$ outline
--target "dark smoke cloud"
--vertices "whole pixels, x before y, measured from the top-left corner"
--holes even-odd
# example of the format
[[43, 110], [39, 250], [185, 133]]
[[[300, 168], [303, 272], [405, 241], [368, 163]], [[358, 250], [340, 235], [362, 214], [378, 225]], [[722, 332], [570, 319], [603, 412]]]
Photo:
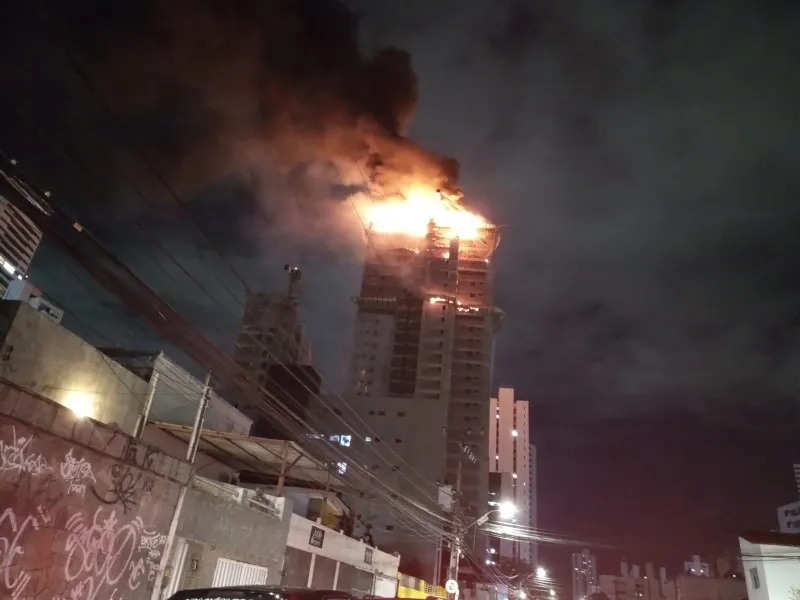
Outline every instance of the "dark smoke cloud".
[[494, 222], [506, 225], [496, 260], [497, 301], [509, 314], [498, 345], [496, 371], [500, 383], [523, 387], [521, 393], [546, 405], [575, 404], [583, 415], [626, 416], [678, 406], [742, 426], [749, 407], [796, 407], [800, 292], [795, 275], [800, 258], [795, 232], [800, 224], [798, 157], [800, 87], [796, 75], [798, 5], [792, 2], [682, 1], [506, 0], [499, 2], [413, 2], [379, 7], [366, 0], [351, 0], [363, 19], [368, 44], [393, 43], [410, 49], [417, 62], [424, 102], [411, 132], [449, 152], [459, 147], [467, 196], [484, 196]]
[[418, 104], [418, 85], [408, 52], [392, 47], [381, 48], [366, 56], [359, 50], [356, 19], [344, 6], [334, 0], [281, 0], [222, 2], [179, 0], [165, 0], [115, 5], [104, 2], [81, 3], [81, 11], [65, 4], [53, 4], [54, 16], [78, 44], [102, 92], [152, 150], [156, 149], [171, 172], [179, 171], [181, 184], [191, 192], [229, 174], [281, 172], [312, 162], [334, 163], [350, 184], [358, 174], [357, 163], [377, 195], [394, 193], [410, 178], [423, 177], [435, 187], [457, 189], [457, 163], [423, 149], [404, 135]]

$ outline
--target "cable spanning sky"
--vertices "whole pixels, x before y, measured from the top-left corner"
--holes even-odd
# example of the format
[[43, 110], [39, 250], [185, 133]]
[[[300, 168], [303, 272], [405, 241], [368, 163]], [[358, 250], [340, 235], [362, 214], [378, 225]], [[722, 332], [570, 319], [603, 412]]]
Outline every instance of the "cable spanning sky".
[[[16, 150], [23, 165], [121, 254], [138, 273], [223, 346], [232, 347], [242, 287], [173, 201], [156, 176], [122, 143], [119, 132], [58, 48], [68, 42], [115, 114], [136, 134], [145, 154], [183, 199], [210, 239], [254, 288], [282, 289], [281, 270], [286, 261], [304, 267], [304, 311], [319, 365], [330, 380], [338, 379], [349, 344], [351, 304], [359, 279], [360, 223], [348, 199], [364, 182], [350, 166], [363, 163], [368, 180], [385, 185], [387, 172], [407, 172], [409, 163], [464, 191], [466, 202], [504, 229], [495, 264], [497, 301], [509, 313], [496, 353], [496, 382], [532, 401], [533, 438], [539, 448], [540, 522], [546, 530], [628, 546], [627, 557], [675, 563], [683, 556], [722, 548], [739, 529], [773, 526], [774, 506], [794, 499], [791, 463], [798, 458], [798, 277], [800, 85], [796, 76], [798, 9], [792, 2], [698, 1], [490, 0], [386, 3], [317, 1], [260, 3], [258, 20], [232, 10], [212, 20], [204, 2], [135, 3], [112, 14], [100, 2], [38, 3], [58, 37], [40, 27], [28, 8], [16, 6], [0, 26], [0, 52], [8, 89], [0, 100], [0, 144]], [[58, 289], [70, 307], [121, 343], [139, 346], [156, 343], [151, 333], [88, 282], [77, 283], [55, 251], [45, 248], [33, 267], [37, 284]], [[224, 314], [153, 246], [153, 235], [229, 309]], [[277, 24], [296, 33], [271, 46], [263, 41]]]

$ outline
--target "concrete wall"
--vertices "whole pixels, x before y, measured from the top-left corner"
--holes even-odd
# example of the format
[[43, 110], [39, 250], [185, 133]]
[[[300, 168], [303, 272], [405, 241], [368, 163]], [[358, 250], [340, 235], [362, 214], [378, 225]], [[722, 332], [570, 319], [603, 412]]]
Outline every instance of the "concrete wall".
[[0, 376], [25, 388], [105, 424], [116, 424], [124, 433], [132, 433], [148, 391], [147, 383], [27, 304], [14, 301], [0, 301], [0, 338], [2, 345], [0, 352]]
[[0, 564], [0, 598], [52, 600], [149, 600], [180, 487], [188, 482], [191, 466], [92, 420], [78, 418], [72, 411], [44, 398], [32, 395], [5, 381], [0, 381]]
[[268, 568], [268, 584], [280, 584], [291, 513], [290, 506], [279, 514], [267, 514], [241, 504], [230, 496], [205, 488], [201, 489], [192, 488], [188, 493], [178, 526], [178, 536], [187, 540], [189, 546], [184, 562], [179, 568], [181, 582], [178, 589], [189, 589], [211, 586], [218, 559], [223, 558]]
[[[189, 426], [193, 424], [198, 404], [204, 389], [204, 379], [195, 377], [161, 352], [151, 352], [135, 351], [117, 348], [100, 348], [101, 352], [147, 382], [157, 375], [153, 401], [149, 421], [161, 421]], [[212, 430], [245, 434], [249, 433], [252, 421], [222, 398], [212, 389], [209, 395], [209, 405], [206, 413], [204, 427]]]

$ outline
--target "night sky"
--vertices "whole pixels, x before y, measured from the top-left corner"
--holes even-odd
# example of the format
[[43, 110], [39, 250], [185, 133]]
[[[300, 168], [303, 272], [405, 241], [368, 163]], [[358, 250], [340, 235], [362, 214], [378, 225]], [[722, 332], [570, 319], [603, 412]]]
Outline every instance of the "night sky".
[[[80, 2], [6, 2], [0, 38], [4, 91], [0, 99], [0, 149], [17, 157], [26, 172], [126, 260], [136, 272], [222, 347], [231, 350], [243, 295], [242, 284], [215, 252], [217, 247], [253, 289], [283, 290], [282, 265], [297, 262], [304, 270], [304, 311], [318, 365], [334, 390], [342, 379], [359, 277], [360, 227], [348, 194], [360, 185], [352, 166], [377, 152], [383, 160], [364, 174], [380, 188], [412, 163], [447, 185], [461, 185], [470, 204], [504, 229], [496, 260], [496, 301], [508, 314], [497, 344], [495, 385], [516, 387], [518, 397], [532, 401], [533, 438], [538, 447], [540, 527], [568, 538], [590, 539], [618, 548], [601, 551], [601, 572], [616, 572], [618, 557], [677, 566], [685, 557], [733, 548], [740, 529], [775, 527], [775, 506], [796, 499], [791, 464], [800, 458], [800, 114], [799, 41], [800, 7], [796, 2], [728, 0], [350, 0], [347, 5], [360, 19], [327, 0], [252, 2]], [[34, 264], [31, 279], [71, 313], [70, 325], [96, 343], [154, 348], [158, 338], [47, 243]], [[542, 560], [563, 571], [570, 547], [547, 547]], [[205, 233], [202, 237], [154, 171], [164, 178]]]

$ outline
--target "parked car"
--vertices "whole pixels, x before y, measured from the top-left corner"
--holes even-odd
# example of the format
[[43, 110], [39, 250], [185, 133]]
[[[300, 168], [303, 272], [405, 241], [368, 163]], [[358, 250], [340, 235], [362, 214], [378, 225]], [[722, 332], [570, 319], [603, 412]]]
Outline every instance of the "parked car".
[[285, 588], [273, 586], [235, 586], [231, 587], [208, 588], [180, 591], [173, 595], [169, 600], [277, 600], [359, 600], [354, 596], [346, 592], [331, 590], [316, 590], [304, 588]]

